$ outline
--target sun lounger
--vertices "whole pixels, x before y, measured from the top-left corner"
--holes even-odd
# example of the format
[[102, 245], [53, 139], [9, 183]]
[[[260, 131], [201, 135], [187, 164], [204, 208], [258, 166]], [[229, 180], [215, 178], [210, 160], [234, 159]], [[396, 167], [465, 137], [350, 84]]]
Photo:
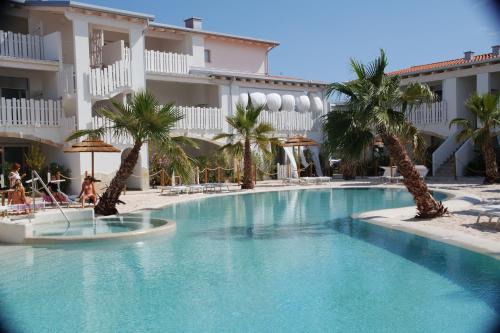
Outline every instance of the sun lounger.
[[168, 191], [170, 193], [179, 194], [186, 193], [189, 191], [189, 187], [188, 186], [180, 185], [177, 185], [173, 186], [161, 186], [157, 187], [160, 188], [162, 194], [164, 191]]
[[300, 178], [295, 178], [287, 177], [289, 178], [284, 178], [283, 180], [283, 184], [289, 184], [296, 183], [300, 183]]
[[188, 185], [189, 191], [189, 193], [201, 192], [201, 193], [205, 192], [206, 188], [204, 185], [198, 184], [194, 184], [192, 185]]
[[211, 190], [214, 192], [216, 192], [218, 188], [220, 193], [221, 191], [222, 193], [222, 189], [225, 187], [228, 192], [229, 190], [229, 188], [227, 183], [209, 183], [204, 185], [207, 193], [210, 189]]
[[331, 178], [329, 177], [324, 176], [320, 177], [321, 176], [317, 176], [315, 177], [303, 177], [299, 178], [299, 182], [301, 182], [307, 184], [318, 184], [331, 181]]
[[488, 222], [492, 222], [493, 218], [497, 218], [497, 224], [500, 223], [500, 205], [486, 205], [482, 206], [476, 207], [470, 210], [473, 212], [478, 213], [478, 217], [477, 218], [476, 223], [479, 223], [481, 216], [485, 216], [489, 218]]

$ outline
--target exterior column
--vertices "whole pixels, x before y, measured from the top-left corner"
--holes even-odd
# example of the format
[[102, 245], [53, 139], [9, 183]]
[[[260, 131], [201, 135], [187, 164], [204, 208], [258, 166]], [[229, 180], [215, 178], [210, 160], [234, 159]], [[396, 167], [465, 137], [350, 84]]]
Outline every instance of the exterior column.
[[137, 28], [130, 29], [129, 36], [129, 40], [131, 56], [132, 87], [134, 92], [145, 89], [146, 86], [145, 81], [145, 70], [144, 53], [145, 47], [143, 30], [142, 26]]
[[76, 85], [77, 125], [78, 129], [84, 129], [90, 126], [92, 118], [92, 103], [89, 88], [88, 78], [90, 66], [89, 37], [89, 26], [88, 22], [74, 19], [73, 24], [74, 50], [75, 58], [75, 77]]
[[[146, 89], [145, 72], [144, 49], [145, 51], [144, 27], [139, 27], [130, 29], [129, 34], [129, 40], [131, 56], [132, 90], [136, 92]], [[149, 163], [148, 144], [146, 143], [142, 145], [138, 163], [141, 167], [140, 174], [141, 179], [138, 179], [138, 187], [142, 190], [149, 189]]]
[[231, 101], [230, 92], [230, 87], [227, 85], [219, 85], [219, 104], [222, 112], [222, 132], [229, 132], [229, 125], [226, 120], [226, 116], [230, 115], [230, 105]]
[[480, 73], [482, 74], [477, 74], [476, 79], [476, 88], [477, 94], [481, 95], [482, 94], [489, 93], [490, 91], [490, 73]]
[[[90, 94], [88, 78], [90, 67], [89, 36], [89, 25], [88, 21], [74, 18], [73, 23], [74, 57], [76, 101], [76, 125], [78, 129], [85, 129], [90, 128], [92, 119], [92, 102]], [[72, 173], [72, 177], [77, 179], [72, 181], [71, 190], [78, 192], [83, 176], [86, 170], [91, 171], [91, 156], [87, 153], [76, 153], [74, 154], [68, 154], [67, 160]]]
[[[443, 80], [443, 99], [446, 103], [447, 113], [447, 118], [449, 121], [457, 117], [458, 117], [457, 93], [457, 78], [452, 78]], [[456, 127], [457, 126], [453, 126], [451, 131], [455, 131]]]

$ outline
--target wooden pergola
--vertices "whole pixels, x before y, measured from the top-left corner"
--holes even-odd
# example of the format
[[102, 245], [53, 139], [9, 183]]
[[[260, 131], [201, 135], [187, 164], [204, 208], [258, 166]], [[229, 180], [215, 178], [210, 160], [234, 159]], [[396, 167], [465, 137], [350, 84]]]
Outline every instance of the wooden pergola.
[[286, 141], [281, 144], [282, 147], [298, 147], [298, 150], [296, 159], [296, 163], [299, 163], [297, 167], [297, 172], [299, 175], [300, 166], [300, 147], [320, 146], [320, 144], [314, 140], [301, 136], [292, 136], [294, 137], [289, 137]]
[[295, 136], [288, 138], [285, 142], [281, 144], [281, 146], [286, 147], [294, 147], [315, 146], [319, 146], [320, 144], [312, 139], [301, 136]]
[[91, 153], [92, 177], [94, 177], [94, 153], [98, 152], [103, 153], [117, 153], [121, 152], [121, 150], [99, 139], [91, 138], [75, 143], [70, 147], [64, 148], [64, 153], [74, 153], [89, 152]]

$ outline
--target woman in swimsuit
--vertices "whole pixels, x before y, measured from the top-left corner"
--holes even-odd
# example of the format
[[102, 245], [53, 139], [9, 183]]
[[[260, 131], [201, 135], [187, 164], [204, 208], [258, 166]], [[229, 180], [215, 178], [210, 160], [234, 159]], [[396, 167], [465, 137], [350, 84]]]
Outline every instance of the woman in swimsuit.
[[93, 181], [93, 179], [91, 176], [87, 176], [83, 181], [81, 191], [79, 195], [81, 199], [81, 204], [83, 209], [85, 202], [90, 199], [95, 207], [97, 196], [96, 198], [96, 193]]
[[21, 180], [16, 180], [14, 184], [13, 192], [12, 192], [10, 197], [9, 200], [9, 204], [16, 205], [25, 205], [25, 210], [28, 215], [31, 211], [31, 210], [29, 206], [31, 203], [31, 199], [25, 196], [25, 190], [21, 182]]

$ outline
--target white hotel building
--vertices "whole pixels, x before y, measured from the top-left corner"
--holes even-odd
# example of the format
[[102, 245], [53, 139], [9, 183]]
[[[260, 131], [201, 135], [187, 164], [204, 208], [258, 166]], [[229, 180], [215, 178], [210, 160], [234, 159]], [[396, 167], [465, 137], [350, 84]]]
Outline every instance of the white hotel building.
[[[90, 154], [64, 154], [65, 138], [74, 130], [98, 126], [102, 120], [97, 117], [95, 110], [111, 98], [126, 101], [127, 96], [136, 91], [147, 89], [155, 94], [161, 103], [173, 102], [184, 111], [185, 118], [177, 124], [176, 133], [210, 142], [213, 136], [222, 131], [230, 131], [224, 117], [234, 112], [236, 104], [250, 94], [254, 102], [268, 103], [261, 119], [272, 122], [281, 138], [299, 134], [321, 140], [319, 117], [329, 109], [325, 94], [325, 83], [270, 75], [267, 55], [279, 43], [271, 41], [202, 30], [202, 19], [194, 18], [187, 19], [183, 27], [154, 22], [154, 15], [132, 12], [68, 1], [13, 1], [0, 14], [0, 163], [22, 161], [27, 147], [34, 142], [40, 142], [48, 162], [57, 162], [71, 168], [73, 177], [79, 178], [90, 169]], [[106, 141], [122, 149], [122, 154], [96, 154], [96, 177], [108, 180], [117, 169], [120, 161], [130, 144], [126, 139], [118, 140], [106, 137]], [[147, 148], [143, 148], [138, 165], [127, 186], [143, 189], [148, 187], [148, 163]], [[78, 187], [78, 180], [72, 183]]]
[[472, 113], [468, 111], [465, 105], [466, 99], [473, 93], [483, 94], [489, 92], [500, 93], [500, 46], [496, 45], [491, 47], [491, 52], [476, 55], [471, 51], [464, 52], [464, 56], [460, 58], [428, 64], [415, 66], [393, 72], [388, 74], [401, 76], [401, 86], [414, 82], [427, 83], [438, 96], [438, 101], [432, 104], [431, 108], [424, 106], [408, 115], [408, 119], [428, 138], [430, 144], [439, 145], [432, 155], [432, 163], [433, 175], [442, 176], [456, 176], [461, 177], [466, 175], [467, 164], [475, 157], [476, 152], [470, 139], [464, 143], [455, 141], [455, 136], [457, 128], [448, 126], [451, 120], [458, 117], [470, 119], [474, 125], [478, 123]]

